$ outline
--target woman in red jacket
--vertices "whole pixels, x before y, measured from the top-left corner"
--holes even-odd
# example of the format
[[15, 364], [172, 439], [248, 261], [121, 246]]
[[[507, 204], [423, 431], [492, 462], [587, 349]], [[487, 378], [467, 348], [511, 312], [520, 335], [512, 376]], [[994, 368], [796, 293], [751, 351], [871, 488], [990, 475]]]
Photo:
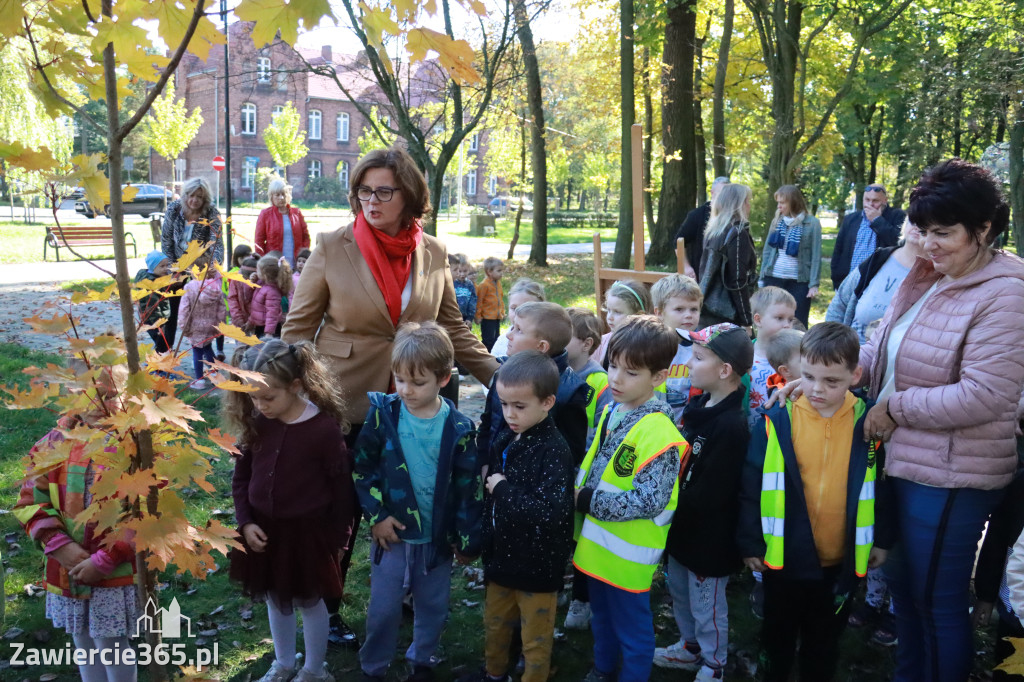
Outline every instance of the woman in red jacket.
[[283, 253], [290, 265], [294, 270], [297, 254], [310, 246], [310, 237], [306, 223], [300, 209], [290, 206], [291, 196], [291, 189], [283, 179], [277, 178], [270, 181], [268, 195], [272, 205], [261, 212], [257, 220], [254, 243], [257, 254], [264, 255], [271, 251], [279, 251]]

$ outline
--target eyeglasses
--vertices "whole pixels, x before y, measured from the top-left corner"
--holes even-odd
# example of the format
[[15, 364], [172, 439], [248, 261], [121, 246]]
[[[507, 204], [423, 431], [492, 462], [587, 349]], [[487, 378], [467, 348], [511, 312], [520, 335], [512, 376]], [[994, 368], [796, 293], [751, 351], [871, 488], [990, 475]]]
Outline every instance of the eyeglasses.
[[391, 201], [395, 192], [400, 191], [401, 188], [397, 188], [382, 186], [375, 189], [365, 186], [360, 186], [356, 188], [356, 196], [361, 201], [369, 201], [372, 196], [376, 196], [377, 200], [383, 203]]

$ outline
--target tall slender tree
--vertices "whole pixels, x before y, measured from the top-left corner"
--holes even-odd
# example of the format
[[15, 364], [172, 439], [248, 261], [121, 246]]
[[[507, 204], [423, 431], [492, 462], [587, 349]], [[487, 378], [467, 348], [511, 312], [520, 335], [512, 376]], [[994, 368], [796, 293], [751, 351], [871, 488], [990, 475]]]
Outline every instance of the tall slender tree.
[[525, 0], [514, 0], [514, 13], [517, 33], [522, 50], [527, 82], [527, 99], [530, 115], [531, 141], [531, 162], [533, 177], [533, 233], [529, 260], [537, 266], [547, 266], [547, 158], [545, 136], [546, 131], [543, 102], [543, 93], [536, 50]]

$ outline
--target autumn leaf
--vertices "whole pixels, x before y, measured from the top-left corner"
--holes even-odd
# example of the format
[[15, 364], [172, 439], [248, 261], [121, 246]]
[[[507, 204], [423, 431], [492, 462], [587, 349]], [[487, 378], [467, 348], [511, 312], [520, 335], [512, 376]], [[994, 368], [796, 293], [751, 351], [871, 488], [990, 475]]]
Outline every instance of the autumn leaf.
[[218, 427], [207, 432], [207, 437], [227, 452], [233, 455], [241, 455], [240, 451], [236, 446], [236, 438], [232, 435], [223, 433]]
[[241, 282], [252, 288], [258, 288], [258, 285], [246, 276], [241, 274], [239, 270], [226, 270], [218, 263], [214, 263], [217, 270], [225, 280], [231, 280]]
[[152, 470], [147, 469], [131, 473], [124, 474], [117, 479], [117, 489], [119, 494], [127, 499], [132, 500], [138, 497], [145, 497], [149, 494], [150, 488], [157, 486], [159, 483], [153, 474]]
[[244, 370], [220, 361], [216, 361], [208, 365], [213, 371], [224, 372], [235, 376], [244, 381], [262, 384], [266, 384], [266, 378], [260, 371]]
[[103, 289], [98, 291], [89, 289], [72, 293], [71, 302], [76, 304], [86, 302], [106, 301], [116, 295], [117, 291], [117, 283], [113, 282]]
[[213, 550], [227, 556], [229, 550], [233, 548], [241, 550], [242, 546], [238, 541], [239, 535], [237, 531], [224, 525], [216, 519], [211, 519], [204, 530], [200, 531], [201, 541]]
[[109, 181], [105, 174], [98, 168], [98, 164], [106, 162], [106, 157], [101, 154], [93, 154], [88, 156], [82, 155], [75, 156], [71, 160], [74, 170], [63, 178], [67, 184], [76, 184], [82, 187], [89, 202], [93, 206], [101, 207], [109, 204]]
[[296, 44], [299, 23], [307, 30], [311, 30], [325, 17], [334, 18], [328, 0], [243, 0], [233, 12], [241, 21], [251, 21], [256, 23], [251, 34], [255, 47], [259, 48], [271, 43], [279, 32], [282, 41], [290, 45]]
[[92, 24], [96, 34], [92, 42], [91, 47], [95, 54], [101, 54], [108, 44], [112, 44], [118, 59], [128, 70], [133, 75], [148, 81], [154, 82], [158, 79], [159, 71], [169, 63], [170, 59], [159, 54], [149, 54], [144, 48], [152, 43], [148, 37], [146, 28], [132, 24], [130, 18], [118, 19], [102, 16], [102, 20]]
[[188, 421], [204, 421], [202, 415], [194, 408], [174, 396], [163, 396], [154, 400], [145, 395], [131, 397], [129, 401], [140, 405], [142, 413], [148, 424], [155, 426], [165, 421], [175, 424], [187, 431], [192, 432]]
[[[136, 3], [126, 3], [128, 7], [137, 8], [135, 14], [122, 14], [121, 20], [135, 18], [156, 20], [159, 26], [159, 33], [164, 42], [170, 45], [179, 45], [184, 37], [193, 15], [193, 0], [182, 5], [174, 0], [155, 0], [155, 1]], [[208, 58], [211, 46], [224, 44], [225, 37], [207, 16], [203, 16], [199, 21], [188, 47], [189, 51], [205, 62]]]
[[370, 8], [365, 2], [360, 2], [362, 27], [366, 34], [369, 44], [379, 48], [383, 46], [382, 37], [385, 32], [394, 36], [401, 34], [401, 29], [393, 18], [389, 9]]
[[5, 38], [4, 42], [20, 32], [22, 28], [22, 19], [24, 15], [25, 7], [25, 3], [21, 0], [0, 0], [0, 37]]
[[217, 329], [227, 338], [240, 342], [249, 346], [254, 346], [260, 343], [259, 337], [247, 334], [241, 329], [226, 322], [222, 322], [217, 325]]
[[173, 266], [179, 272], [187, 272], [199, 257], [208, 250], [211, 245], [203, 244], [197, 241], [191, 241], [185, 252]]
[[472, 64], [475, 58], [475, 52], [466, 40], [455, 40], [443, 33], [426, 28], [416, 28], [410, 30], [407, 35], [406, 47], [413, 61], [421, 61], [426, 59], [428, 51], [437, 52], [440, 63], [446, 69], [453, 80], [466, 84], [472, 84], [479, 83], [481, 79]]
[[1000, 670], [1005, 672], [1009, 675], [1024, 675], [1024, 638], [1019, 638], [1007, 637], [1006, 640], [1014, 647], [1014, 653], [1008, 657], [999, 665], [995, 667], [995, 670]]
[[38, 315], [30, 318], [23, 318], [23, 321], [29, 325], [36, 333], [55, 335], [66, 333], [71, 328], [72, 324], [68, 314], [64, 313], [48, 318], [43, 318]]
[[[0, 160], [5, 161], [4, 168], [0, 169], [0, 175], [4, 174], [6, 168], [11, 166], [31, 171], [49, 171], [55, 168], [58, 164], [49, 148], [42, 146], [37, 149], [29, 149], [17, 141], [0, 142]], [[3, 9], [6, 0], [0, 0], [0, 17], [3, 17], [8, 10]], [[0, 19], [0, 31], [2, 31], [3, 19]], [[20, 19], [20, 8], [18, 14]], [[9, 10], [13, 14], [14, 10]]]

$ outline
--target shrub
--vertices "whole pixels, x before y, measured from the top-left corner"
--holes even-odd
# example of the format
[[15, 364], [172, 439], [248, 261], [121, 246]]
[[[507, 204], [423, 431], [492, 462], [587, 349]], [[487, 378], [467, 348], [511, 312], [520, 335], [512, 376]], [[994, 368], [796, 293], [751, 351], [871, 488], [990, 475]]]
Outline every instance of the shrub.
[[347, 194], [336, 177], [319, 177], [307, 181], [303, 190], [303, 198], [309, 201], [318, 202], [328, 202], [340, 204], [347, 204]]
[[618, 225], [618, 214], [609, 212], [552, 211], [548, 213], [548, 226], [552, 228], [562, 227], [567, 228], [584, 228], [596, 230], [614, 228]]

